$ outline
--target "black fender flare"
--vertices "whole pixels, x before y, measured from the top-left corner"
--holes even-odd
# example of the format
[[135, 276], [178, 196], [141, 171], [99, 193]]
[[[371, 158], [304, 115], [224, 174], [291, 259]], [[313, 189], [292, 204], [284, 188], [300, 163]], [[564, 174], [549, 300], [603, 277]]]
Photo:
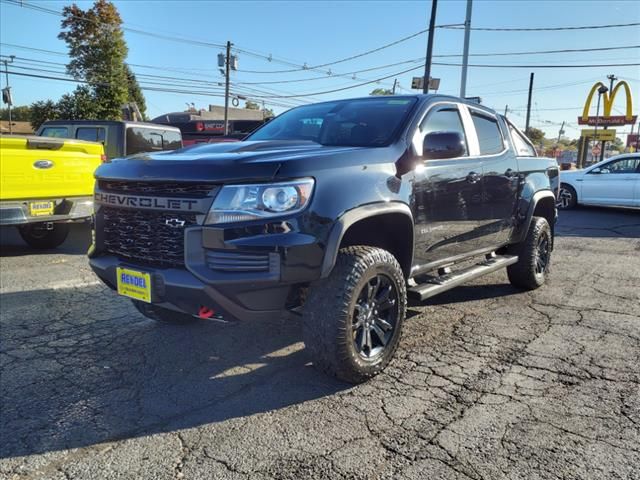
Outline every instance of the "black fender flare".
[[[364, 219], [391, 213], [399, 213], [408, 217], [411, 222], [413, 233], [414, 229], [414, 224], [412, 212], [406, 203], [398, 202], [376, 202], [351, 209], [342, 214], [335, 222], [329, 234], [328, 238], [321, 270], [320, 278], [326, 278], [330, 273], [335, 265], [342, 238], [349, 228], [356, 223]], [[411, 258], [413, 258], [413, 234], [411, 237]]]
[[533, 217], [534, 212], [538, 204], [542, 199], [551, 198], [553, 202], [555, 212], [553, 221], [550, 226], [553, 232], [555, 222], [557, 219], [557, 208], [555, 208], [556, 198], [552, 190], [539, 190], [533, 194], [527, 208], [527, 212], [522, 221], [516, 228], [514, 236], [514, 243], [521, 241], [528, 231]]

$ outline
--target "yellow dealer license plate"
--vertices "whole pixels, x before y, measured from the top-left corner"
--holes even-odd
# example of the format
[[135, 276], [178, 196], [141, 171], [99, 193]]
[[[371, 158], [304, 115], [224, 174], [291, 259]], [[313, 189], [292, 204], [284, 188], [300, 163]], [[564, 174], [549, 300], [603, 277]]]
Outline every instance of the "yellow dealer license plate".
[[119, 294], [134, 299], [149, 303], [151, 303], [151, 276], [149, 273], [141, 272], [134, 270], [118, 267], [117, 270], [117, 290]]
[[29, 212], [31, 216], [49, 216], [54, 214], [55, 205], [53, 201], [36, 201], [34, 202], [30, 202], [29, 207]]

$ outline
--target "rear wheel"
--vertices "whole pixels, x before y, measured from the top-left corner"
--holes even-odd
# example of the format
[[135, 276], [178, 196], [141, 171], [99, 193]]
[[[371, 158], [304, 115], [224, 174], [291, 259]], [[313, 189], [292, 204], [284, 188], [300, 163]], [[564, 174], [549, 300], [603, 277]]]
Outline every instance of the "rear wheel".
[[19, 233], [23, 240], [31, 247], [37, 249], [52, 249], [61, 245], [66, 239], [70, 230], [69, 224], [58, 223], [50, 224], [48, 229], [46, 223], [35, 223], [26, 225], [19, 227]]
[[562, 210], [566, 210], [571, 209], [576, 207], [577, 203], [577, 193], [575, 189], [570, 185], [562, 183], [560, 188], [557, 205], [558, 209]]
[[402, 271], [394, 256], [383, 249], [365, 246], [355, 246], [341, 249], [335, 266], [329, 277], [320, 281], [311, 287], [305, 303], [303, 315], [303, 331], [305, 344], [312, 357], [315, 366], [326, 373], [352, 383], [360, 383], [378, 374], [391, 360], [398, 346], [406, 310], [406, 287]]
[[195, 322], [196, 318], [190, 315], [161, 307], [136, 300], [132, 300], [133, 303], [137, 310], [146, 317], [162, 323], [177, 324], [186, 324]]
[[552, 237], [550, 225], [546, 219], [542, 217], [533, 217], [529, 229], [527, 236], [521, 243], [514, 245], [510, 247], [510, 253], [514, 254], [518, 256], [518, 262], [507, 267], [508, 277], [512, 285], [523, 289], [530, 290], [535, 289], [544, 284], [549, 272], [551, 260]]

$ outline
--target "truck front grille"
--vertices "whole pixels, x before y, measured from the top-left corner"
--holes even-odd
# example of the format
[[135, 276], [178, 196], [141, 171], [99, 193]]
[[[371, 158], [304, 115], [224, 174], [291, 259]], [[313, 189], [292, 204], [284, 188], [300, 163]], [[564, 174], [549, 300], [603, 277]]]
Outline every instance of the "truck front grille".
[[[106, 251], [123, 259], [138, 263], [160, 267], [184, 267], [184, 229], [197, 223], [195, 214], [190, 214], [174, 212], [163, 212], [115, 208], [104, 206], [102, 209], [103, 221], [104, 245]], [[184, 221], [183, 225], [179, 227], [174, 226]]]
[[128, 193], [141, 194], [151, 196], [164, 196], [179, 197], [186, 196], [192, 198], [202, 198], [215, 195], [219, 186], [207, 183], [178, 183], [131, 181], [100, 180], [98, 186], [100, 190], [117, 193]]

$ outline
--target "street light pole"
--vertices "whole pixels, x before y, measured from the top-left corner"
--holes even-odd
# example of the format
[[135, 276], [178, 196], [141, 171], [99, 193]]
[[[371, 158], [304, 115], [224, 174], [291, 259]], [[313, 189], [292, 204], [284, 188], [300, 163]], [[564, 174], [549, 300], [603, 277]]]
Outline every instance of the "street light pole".
[[528, 98], [526, 116], [525, 131], [525, 135], [529, 136], [530, 117], [531, 111], [532, 97], [532, 93], [534, 78], [534, 72], [531, 72], [530, 77], [528, 93]]
[[225, 95], [224, 118], [224, 135], [227, 136], [229, 129], [228, 119], [229, 99], [230, 70], [231, 54], [231, 42], [227, 41], [226, 47], [225, 68]]
[[5, 69], [6, 81], [6, 87], [8, 99], [7, 106], [8, 104], [9, 133], [12, 134], [12, 105], [11, 90], [9, 82], [9, 78], [8, 65], [9, 63], [13, 63], [15, 56], [11, 55], [9, 60], [5, 59], [3, 61]]
[[472, 0], [467, 0], [466, 11], [465, 28], [462, 69], [461, 78], [460, 97], [463, 98], [466, 96], [466, 85], [467, 79], [468, 59], [469, 53], [470, 31], [472, 8]]
[[[610, 81], [609, 92], [613, 92], [613, 88], [614, 82], [618, 78], [614, 76], [616, 75], [611, 74], [606, 76], [609, 81]], [[605, 146], [605, 141], [603, 140], [601, 142], [601, 146], [600, 160], [601, 162], [604, 158]], [[608, 128], [605, 124], [604, 128], [605, 130]]]
[[431, 69], [432, 55], [434, 39], [435, 27], [435, 23], [437, 8], [437, 0], [432, 0], [431, 16], [430, 18], [428, 36], [428, 41], [426, 54], [425, 69], [423, 87], [423, 93], [427, 94], [429, 90], [429, 86], [431, 75]]

